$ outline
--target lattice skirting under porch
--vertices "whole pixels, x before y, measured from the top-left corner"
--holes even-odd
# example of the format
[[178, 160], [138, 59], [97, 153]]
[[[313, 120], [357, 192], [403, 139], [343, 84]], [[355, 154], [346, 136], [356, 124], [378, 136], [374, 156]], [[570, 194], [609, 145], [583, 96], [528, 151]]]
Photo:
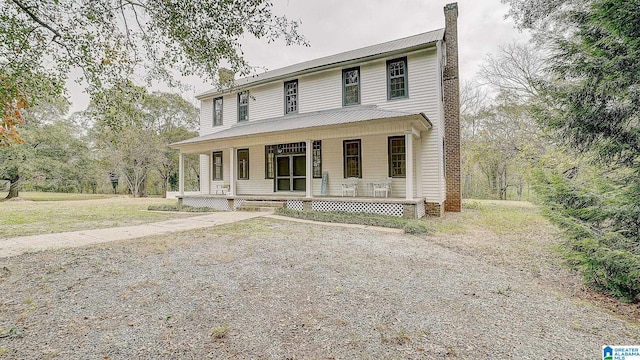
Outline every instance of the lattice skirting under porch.
[[355, 202], [323, 201], [312, 201], [312, 210], [317, 211], [322, 211], [326, 212], [333, 211], [340, 211], [357, 213], [362, 212], [401, 217], [403, 216], [403, 204], [383, 203]]
[[303, 206], [303, 201], [297, 200], [287, 200], [286, 203], [286, 208], [294, 210], [302, 211], [304, 209]]
[[[368, 213], [399, 217], [407, 216], [420, 218], [424, 217], [426, 212], [424, 200], [413, 202], [393, 202], [387, 203], [368, 200], [361, 201], [353, 200], [342, 201], [342, 199], [324, 199], [320, 200], [314, 199], [280, 199], [286, 201], [286, 208], [301, 211], [308, 210], [328, 212], [333, 211], [339, 211], [357, 213]], [[222, 211], [235, 211], [246, 202], [255, 198], [232, 198], [218, 197], [196, 196], [186, 196], [181, 200], [184, 205], [196, 207], [207, 207]], [[258, 200], [265, 200], [263, 197]]]
[[[229, 201], [224, 198], [217, 198], [195, 197], [185, 197], [182, 201], [183, 205], [195, 207], [207, 207], [223, 211], [230, 211], [229, 205]], [[235, 202], [234, 204], [234, 211], [235, 209]]]

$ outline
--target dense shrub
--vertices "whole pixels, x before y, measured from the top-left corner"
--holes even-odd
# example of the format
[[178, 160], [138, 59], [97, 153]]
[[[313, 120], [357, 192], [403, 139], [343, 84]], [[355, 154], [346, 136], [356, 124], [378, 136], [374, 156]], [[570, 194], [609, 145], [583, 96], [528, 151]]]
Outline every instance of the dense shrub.
[[567, 240], [564, 251], [570, 265], [581, 273], [588, 285], [628, 302], [640, 302], [640, 206], [638, 202], [640, 191], [633, 187], [606, 188], [597, 186], [597, 182], [590, 181], [582, 183], [558, 174], [549, 174], [538, 171], [536, 175], [536, 190], [541, 197], [545, 207], [545, 214], [556, 224], [563, 229]]
[[148, 208], [149, 211], [167, 211], [190, 212], [215, 212], [216, 210], [211, 208], [205, 207], [193, 207], [184, 205], [174, 204], [162, 204], [160, 205], [150, 205]]

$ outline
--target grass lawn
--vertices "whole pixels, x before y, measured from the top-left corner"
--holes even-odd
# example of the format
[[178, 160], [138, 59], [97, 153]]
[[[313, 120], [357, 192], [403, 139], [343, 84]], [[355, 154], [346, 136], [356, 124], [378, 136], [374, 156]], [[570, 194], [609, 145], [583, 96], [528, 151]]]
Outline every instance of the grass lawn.
[[[116, 197], [116, 196], [109, 194], [99, 194], [77, 193], [65, 193], [43, 192], [26, 192], [20, 191], [18, 196], [22, 199], [32, 201], [59, 201], [82, 200], [102, 199]], [[0, 192], [0, 201], [6, 197], [7, 193], [5, 192]]]
[[498, 265], [505, 265], [540, 276], [541, 269], [547, 269], [552, 272], [557, 270], [556, 266], [549, 268], [545, 264], [558, 264], [562, 262], [560, 254], [554, 251], [561, 243], [557, 228], [546, 219], [538, 207], [528, 202], [488, 200], [465, 200], [463, 204], [463, 211], [459, 213], [446, 213], [444, 217], [428, 219], [436, 229], [437, 233], [433, 240], [441, 245], [466, 253]]
[[24, 200], [0, 202], [0, 238], [39, 234], [133, 225], [198, 215], [195, 213], [162, 213], [145, 211], [149, 205], [174, 204], [178, 201], [174, 199], [150, 198], [132, 198], [123, 196], [111, 197], [107, 195], [38, 193], [21, 192], [20, 197]]

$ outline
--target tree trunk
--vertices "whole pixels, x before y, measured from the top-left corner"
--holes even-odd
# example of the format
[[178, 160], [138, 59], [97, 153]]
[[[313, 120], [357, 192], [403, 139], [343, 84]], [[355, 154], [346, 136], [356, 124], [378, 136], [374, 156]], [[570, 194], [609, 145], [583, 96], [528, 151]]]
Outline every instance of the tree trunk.
[[17, 198], [19, 195], [19, 185], [20, 178], [18, 177], [14, 177], [16, 178], [9, 179], [10, 183], [9, 193], [8, 194], [5, 199]]
[[142, 179], [142, 180], [138, 189], [138, 197], [148, 197], [147, 187], [146, 174], [145, 175]]

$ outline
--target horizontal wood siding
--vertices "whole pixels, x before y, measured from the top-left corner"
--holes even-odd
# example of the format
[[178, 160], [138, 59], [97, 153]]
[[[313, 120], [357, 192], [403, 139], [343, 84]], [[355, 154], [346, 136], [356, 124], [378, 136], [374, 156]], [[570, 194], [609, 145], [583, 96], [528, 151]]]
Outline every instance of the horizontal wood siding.
[[439, 149], [442, 145], [441, 141], [436, 130], [432, 129], [431, 131], [423, 132], [421, 137], [422, 147], [421, 161], [420, 166], [422, 170], [422, 182], [423, 196], [430, 202], [441, 202], [441, 194], [440, 190], [441, 186], [440, 180], [441, 176], [440, 172], [442, 160], [441, 151]]
[[209, 98], [201, 101], [200, 112], [200, 127], [199, 134], [202, 135], [208, 134], [213, 132], [212, 117], [213, 99]]
[[249, 180], [236, 180], [237, 195], [260, 195], [273, 194], [273, 179], [265, 179], [265, 151], [264, 146], [253, 146], [249, 147]]
[[223, 124], [219, 126], [214, 127], [213, 131], [217, 132], [228, 128], [237, 123], [237, 94], [227, 94], [223, 96]]
[[[351, 64], [344, 67], [360, 66], [361, 105], [376, 105], [381, 108], [413, 113], [424, 112], [434, 126], [431, 130], [421, 132], [421, 137], [414, 139], [414, 155], [416, 180], [414, 184], [414, 196], [425, 197], [431, 202], [443, 202], [445, 194], [442, 143], [444, 126], [439, 55], [435, 49], [426, 49], [407, 54], [409, 96], [403, 99], [387, 100], [386, 58], [357, 64]], [[321, 129], [311, 133], [304, 130], [224, 141], [224, 145], [239, 148], [250, 147], [250, 180], [237, 181], [237, 194], [273, 194], [273, 180], [264, 178], [264, 144], [274, 144], [319, 139], [323, 139], [323, 171], [329, 171], [328, 195], [340, 196], [343, 179], [342, 158], [342, 140], [362, 138], [363, 151], [363, 184], [388, 177], [387, 158], [387, 137], [393, 134], [401, 136], [404, 132], [393, 124], [384, 124], [386, 135], [368, 135], [369, 129], [345, 126], [345, 129]], [[299, 113], [342, 108], [342, 69], [332, 69], [299, 77]], [[283, 80], [250, 88], [249, 121], [256, 121], [284, 115], [284, 99]], [[212, 127], [212, 98], [201, 100], [201, 134], [206, 134], [228, 128], [237, 122], [237, 92], [223, 96], [223, 126]], [[393, 179], [392, 197], [404, 197], [406, 184], [404, 179]], [[224, 156], [224, 183], [230, 183], [228, 146]], [[321, 179], [313, 179], [314, 196], [320, 193]], [[211, 171], [210, 164], [201, 165], [201, 171]], [[378, 127], [375, 132], [382, 133]], [[204, 180], [209, 184], [215, 183]]]
[[204, 135], [220, 131], [228, 128], [237, 122], [237, 101], [236, 94], [227, 94], [223, 96], [223, 125], [213, 126], [213, 99], [209, 98], [201, 102], [200, 119], [200, 135]]
[[223, 180], [213, 180], [213, 170], [212, 157], [208, 160], [210, 161], [209, 170], [210, 188], [209, 194], [215, 194], [216, 187], [219, 185], [221, 186], [230, 184], [230, 178], [229, 155], [229, 148], [223, 149], [214, 149], [211, 153], [215, 152], [222, 151], [223, 176]]
[[303, 76], [299, 78], [299, 113], [303, 113], [324, 110], [340, 108], [342, 105], [342, 95], [341, 80], [342, 74], [341, 70], [337, 69], [336, 70], [326, 71], [319, 73]]
[[[387, 136], [383, 135], [375, 135], [356, 138], [344, 138], [323, 140], [322, 145], [322, 166], [323, 172], [328, 172], [328, 178], [327, 195], [334, 196], [341, 196], [342, 192], [342, 185], [345, 181], [343, 166], [343, 140], [361, 139], [362, 153], [362, 177], [359, 182], [358, 194], [361, 196], [370, 196], [372, 195], [366, 184], [388, 178], [388, 169]], [[391, 197], [404, 197], [406, 186], [404, 178], [394, 178], [392, 181], [392, 192]], [[318, 190], [314, 189], [314, 194], [319, 194]]]
[[209, 156], [201, 154], [199, 157], [200, 159], [200, 193], [205, 194], [209, 194], [210, 189], [209, 186], [209, 176], [205, 176], [210, 172], [209, 161]]
[[260, 120], [282, 116], [284, 115], [284, 93], [283, 82], [279, 81], [250, 89], [249, 112], [249, 121], [253, 121]]
[[416, 113], [424, 112], [436, 127], [439, 115], [440, 98], [438, 84], [439, 80], [436, 56], [435, 50], [425, 50], [417, 52], [407, 55], [407, 64], [409, 91], [409, 97], [401, 99], [387, 100], [387, 89], [386, 60], [380, 60], [364, 64], [361, 68], [361, 99], [363, 105], [376, 105], [381, 108]]

